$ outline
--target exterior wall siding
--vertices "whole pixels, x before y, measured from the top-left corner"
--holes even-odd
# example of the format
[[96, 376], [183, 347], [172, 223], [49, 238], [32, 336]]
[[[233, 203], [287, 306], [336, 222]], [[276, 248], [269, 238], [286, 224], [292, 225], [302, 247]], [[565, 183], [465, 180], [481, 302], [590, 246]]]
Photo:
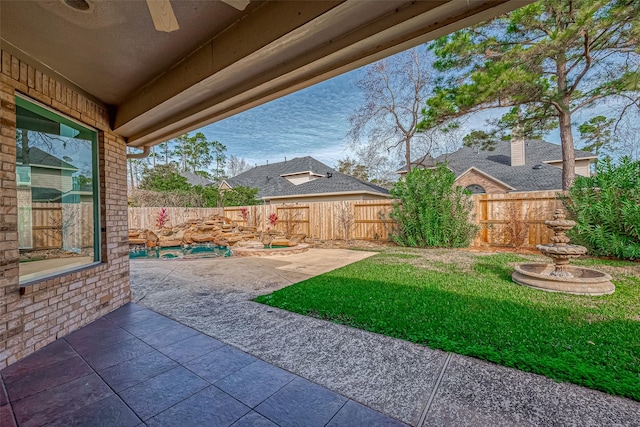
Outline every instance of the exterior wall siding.
[[[126, 144], [122, 138], [110, 131], [108, 114], [105, 108], [51, 78], [5, 51], [1, 51], [0, 96], [0, 180], [2, 200], [0, 207], [0, 370], [20, 359], [130, 301], [127, 220]], [[68, 274], [48, 278], [21, 288], [19, 284], [19, 259], [17, 222], [16, 153], [16, 130], [15, 97], [17, 93], [23, 94], [51, 108], [98, 130], [100, 188], [102, 261], [100, 265], [87, 267]]]
[[306, 197], [284, 198], [275, 198], [268, 201], [265, 203], [270, 205], [283, 204], [307, 203], [318, 202], [350, 201], [375, 200], [389, 200], [390, 196], [375, 196], [377, 195], [362, 193], [364, 194], [335, 195]]
[[[589, 177], [591, 176], [591, 160], [587, 159], [582, 160], [580, 159], [576, 159], [575, 166], [575, 171], [576, 175], [584, 176]], [[547, 164], [558, 168], [562, 168], [563, 164], [561, 160], [554, 162], [550, 162]]]
[[575, 169], [576, 176], [577, 175], [588, 177], [592, 176], [591, 175], [591, 169], [590, 164], [591, 164], [589, 160], [576, 160]]

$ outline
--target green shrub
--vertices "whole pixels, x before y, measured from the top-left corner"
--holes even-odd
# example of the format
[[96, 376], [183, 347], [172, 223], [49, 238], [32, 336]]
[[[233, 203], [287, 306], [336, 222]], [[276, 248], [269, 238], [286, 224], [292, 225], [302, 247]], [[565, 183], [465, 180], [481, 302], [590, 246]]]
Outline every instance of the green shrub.
[[595, 175], [591, 177], [577, 177], [567, 197], [563, 197], [563, 203], [577, 224], [568, 234], [574, 243], [586, 246], [592, 255], [603, 256], [614, 256], [621, 259], [640, 259], [640, 161], [633, 162], [625, 156], [617, 166], [608, 159], [598, 162]]
[[400, 203], [394, 203], [390, 217], [396, 221], [396, 226], [390, 237], [396, 243], [403, 246], [426, 247], [468, 247], [479, 228], [471, 222], [472, 201], [467, 191], [458, 186], [454, 186], [455, 176], [445, 165], [440, 165], [435, 169], [414, 169], [409, 173], [391, 189], [391, 193]]

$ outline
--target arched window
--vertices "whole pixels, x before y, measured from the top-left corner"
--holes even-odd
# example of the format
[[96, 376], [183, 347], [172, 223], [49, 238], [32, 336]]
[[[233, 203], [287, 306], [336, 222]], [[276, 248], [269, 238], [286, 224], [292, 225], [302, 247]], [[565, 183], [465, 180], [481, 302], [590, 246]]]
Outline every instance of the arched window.
[[485, 189], [481, 186], [476, 184], [473, 184], [466, 187], [466, 189], [470, 191], [473, 194], [482, 194], [486, 193]]

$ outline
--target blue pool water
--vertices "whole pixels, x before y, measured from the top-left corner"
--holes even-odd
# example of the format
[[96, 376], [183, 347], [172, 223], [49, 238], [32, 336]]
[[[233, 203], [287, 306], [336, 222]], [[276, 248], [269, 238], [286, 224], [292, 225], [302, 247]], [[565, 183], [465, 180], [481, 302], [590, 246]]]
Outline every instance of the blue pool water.
[[231, 250], [224, 246], [206, 245], [191, 246], [187, 248], [179, 247], [149, 248], [134, 248], [130, 249], [129, 256], [130, 259], [155, 259], [192, 258], [202, 258], [225, 257], [231, 256]]

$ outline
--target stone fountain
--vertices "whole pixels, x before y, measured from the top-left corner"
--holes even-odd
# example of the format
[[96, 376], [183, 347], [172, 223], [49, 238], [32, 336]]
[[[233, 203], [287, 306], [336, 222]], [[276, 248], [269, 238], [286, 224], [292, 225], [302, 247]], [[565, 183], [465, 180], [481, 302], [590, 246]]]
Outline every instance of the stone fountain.
[[591, 269], [568, 265], [571, 260], [587, 253], [587, 249], [579, 245], [569, 244], [570, 239], [564, 233], [573, 228], [576, 223], [571, 220], [566, 220], [563, 209], [557, 209], [554, 213], [554, 219], [545, 221], [546, 226], [554, 231], [554, 235], [551, 239], [552, 244], [538, 245], [537, 249], [544, 255], [552, 259], [554, 264], [533, 263], [529, 264], [517, 264], [512, 275], [513, 281], [519, 284], [547, 291], [586, 295], [599, 295], [610, 294], [615, 291], [615, 287], [611, 282], [611, 276], [603, 272]]

